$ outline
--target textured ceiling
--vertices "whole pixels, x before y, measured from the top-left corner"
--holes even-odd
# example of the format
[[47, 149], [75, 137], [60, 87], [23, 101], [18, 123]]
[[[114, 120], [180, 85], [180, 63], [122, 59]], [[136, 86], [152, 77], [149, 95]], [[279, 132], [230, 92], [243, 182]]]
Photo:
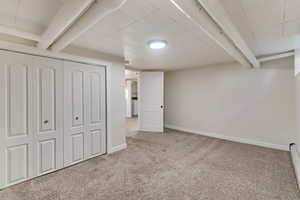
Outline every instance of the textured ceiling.
[[298, 0], [220, 0], [230, 17], [232, 21], [238, 29], [248, 44], [257, 56], [291, 50], [298, 48], [300, 48], [300, 1]]
[[[120, 10], [107, 17], [96, 25], [91, 29], [76, 40], [73, 44], [81, 47], [90, 48], [103, 52], [124, 56], [130, 63], [131, 67], [139, 69], [169, 69], [195, 67], [216, 63], [229, 62], [234, 61], [227, 53], [211, 40], [202, 32], [196, 29], [169, 1], [145, 0], [128, 0], [124, 7]], [[153, 39], [162, 39], [168, 41], [168, 48], [161, 50], [152, 50], [147, 46], [147, 42]]]
[[[234, 61], [228, 54], [211, 40], [200, 30], [195, 27], [171, 4], [169, 0], [128, 0], [122, 9], [106, 17], [87, 32], [74, 41], [72, 45], [122, 57], [129, 61], [131, 67], [139, 69], [172, 69], [194, 67], [218, 63], [229, 62]], [[300, 48], [300, 0], [220, 0], [232, 21], [256, 56], [275, 53]], [[42, 34], [49, 24], [64, 1], [73, 1], [71, 0], [0, 0], [0, 24], [20, 30], [26, 31], [38, 34]], [[169, 44], [167, 48], [163, 50], [154, 51], [147, 47], [147, 42], [153, 39], [162, 39], [167, 40]], [[13, 41], [12, 37], [7, 39]]]
[[19, 30], [27, 31], [33, 33], [41, 34], [49, 24], [59, 8], [62, 4], [64, 0], [0, 0], [0, 24], [6, 26], [15, 28]]

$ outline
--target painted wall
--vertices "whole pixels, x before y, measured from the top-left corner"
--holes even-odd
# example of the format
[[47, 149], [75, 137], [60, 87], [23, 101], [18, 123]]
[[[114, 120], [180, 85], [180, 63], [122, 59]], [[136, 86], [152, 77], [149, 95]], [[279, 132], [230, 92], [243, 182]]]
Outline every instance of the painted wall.
[[297, 101], [296, 110], [296, 117], [297, 123], [296, 140], [297, 149], [299, 156], [300, 159], [300, 122], [299, 124], [300, 120], [300, 102], [299, 104], [300, 100], [300, 74], [296, 74], [298, 75], [295, 77], [296, 86], [295, 90], [296, 88], [296, 103]]
[[193, 132], [197, 132], [233, 140], [252, 143], [275, 148], [288, 149], [288, 144], [295, 141], [296, 124], [295, 113], [295, 88], [293, 64], [293, 58], [287, 58], [269, 62], [264, 64], [261, 69], [246, 69], [238, 64], [211, 66], [195, 69], [179, 71], [167, 72], [165, 78], [165, 103], [167, 106], [165, 113], [165, 123], [168, 127], [177, 128]]
[[296, 50], [295, 51], [295, 63], [294, 61], [295, 69], [295, 82], [296, 106], [296, 124], [297, 128], [296, 135], [296, 139], [295, 144], [296, 142], [296, 149], [292, 148], [291, 153], [292, 157], [292, 161], [293, 161], [297, 179], [299, 188], [300, 186], [300, 72], [300, 49]]
[[126, 148], [126, 124], [125, 117], [126, 113], [125, 90], [125, 68], [123, 64], [114, 63], [111, 67], [107, 68], [107, 94], [108, 98], [107, 105], [107, 122], [108, 120], [107, 128], [109, 137], [108, 144], [109, 148], [108, 151], [109, 153]]
[[296, 139], [296, 143], [299, 156], [300, 158], [300, 72], [300, 50], [296, 50], [295, 53], [295, 81], [296, 85], [295, 89], [296, 99], [296, 114], [297, 126]]

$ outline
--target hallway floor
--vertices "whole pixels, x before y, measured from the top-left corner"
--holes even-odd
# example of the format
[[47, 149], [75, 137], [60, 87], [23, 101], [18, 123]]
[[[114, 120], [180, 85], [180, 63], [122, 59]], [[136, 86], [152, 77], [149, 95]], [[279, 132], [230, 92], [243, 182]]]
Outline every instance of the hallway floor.
[[134, 118], [126, 118], [127, 128], [127, 136], [132, 136], [137, 134], [138, 132], [138, 118], [136, 117], [132, 117]]
[[147, 133], [142, 132], [127, 139], [128, 149], [111, 155], [103, 156], [81, 163], [77, 165], [9, 188], [0, 192], [0, 200], [296, 200], [300, 198], [289, 153], [250, 145], [242, 144], [169, 130], [165, 134]]

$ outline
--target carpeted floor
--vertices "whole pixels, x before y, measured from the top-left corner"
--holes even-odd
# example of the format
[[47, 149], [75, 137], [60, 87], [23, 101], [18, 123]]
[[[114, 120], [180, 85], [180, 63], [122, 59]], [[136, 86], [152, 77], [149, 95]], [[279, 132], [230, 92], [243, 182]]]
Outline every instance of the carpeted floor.
[[73, 200], [295, 200], [300, 199], [290, 158], [289, 153], [248, 145], [230, 142], [211, 138], [168, 130], [166, 134], [140, 133], [128, 139], [128, 149], [108, 156], [99, 157], [55, 173], [38, 178], [31, 181], [14, 186], [0, 192], [0, 200]]

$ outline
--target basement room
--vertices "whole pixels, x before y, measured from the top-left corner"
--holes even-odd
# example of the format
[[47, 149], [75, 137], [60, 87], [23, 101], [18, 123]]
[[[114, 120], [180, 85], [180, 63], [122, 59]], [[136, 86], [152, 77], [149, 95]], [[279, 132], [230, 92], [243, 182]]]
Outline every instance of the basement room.
[[300, 0], [0, 0], [0, 200], [300, 200], [300, 4]]

